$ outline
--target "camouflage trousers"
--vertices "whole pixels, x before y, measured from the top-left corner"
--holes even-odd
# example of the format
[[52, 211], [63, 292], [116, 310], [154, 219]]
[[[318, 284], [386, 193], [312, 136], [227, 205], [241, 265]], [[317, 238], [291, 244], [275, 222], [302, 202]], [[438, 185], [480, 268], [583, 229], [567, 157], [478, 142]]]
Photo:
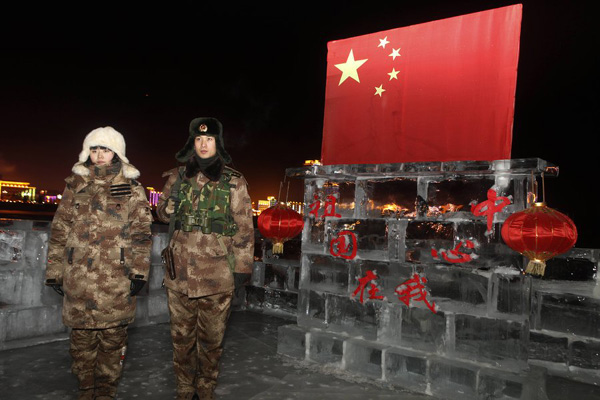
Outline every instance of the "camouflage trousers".
[[167, 289], [170, 323], [173, 346], [173, 359], [177, 385], [177, 399], [191, 399], [196, 392], [200, 399], [213, 399], [217, 379], [219, 372], [219, 361], [223, 352], [222, 343], [230, 310], [233, 292], [229, 292], [197, 298], [190, 298], [186, 295], [172, 290]]
[[70, 336], [70, 353], [72, 357], [72, 371], [76, 376], [79, 382], [79, 400], [94, 399], [111, 399], [115, 397], [117, 389], [117, 385], [121, 375], [123, 360], [127, 338], [127, 326], [114, 327], [116, 328], [90, 330], [86, 329], [72, 329]]

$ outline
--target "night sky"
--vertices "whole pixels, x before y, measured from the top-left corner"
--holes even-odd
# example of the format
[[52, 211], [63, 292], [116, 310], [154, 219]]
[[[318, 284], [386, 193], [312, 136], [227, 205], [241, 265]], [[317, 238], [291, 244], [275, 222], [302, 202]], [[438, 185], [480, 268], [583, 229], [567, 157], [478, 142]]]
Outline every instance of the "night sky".
[[[0, 30], [0, 174], [2, 179], [28, 181], [40, 189], [61, 190], [88, 131], [109, 124], [126, 136], [128, 159], [142, 172], [141, 183], [161, 190], [164, 181], [160, 174], [176, 165], [174, 154], [184, 145], [190, 120], [200, 116], [215, 116], [224, 124], [226, 145], [237, 168], [247, 176], [253, 201], [277, 194], [286, 168], [301, 166], [305, 159], [320, 159], [325, 91], [327, 42], [513, 4], [509, 1], [398, 1], [324, 2], [320, 6], [304, 2], [230, 2], [174, 1], [160, 5], [115, 3], [110, 1], [48, 4], [2, 7]], [[598, 142], [599, 45], [596, 16], [591, 10], [592, 2], [540, 1], [524, 1], [512, 152], [512, 158], [539, 157], [560, 166], [560, 177], [546, 180], [546, 203], [572, 217], [580, 230], [577, 247], [600, 248], [600, 236], [595, 225], [600, 222], [595, 194]], [[293, 181], [289, 200], [301, 200], [301, 182]]]

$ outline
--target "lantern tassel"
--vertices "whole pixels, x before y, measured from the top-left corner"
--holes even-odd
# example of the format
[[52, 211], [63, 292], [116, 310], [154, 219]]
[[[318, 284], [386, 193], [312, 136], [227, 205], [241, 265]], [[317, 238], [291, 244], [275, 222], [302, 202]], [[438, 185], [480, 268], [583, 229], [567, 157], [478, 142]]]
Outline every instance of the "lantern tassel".
[[272, 253], [275, 254], [282, 254], [283, 252], [284, 246], [283, 242], [279, 243], [274, 243], [272, 249]]
[[534, 275], [539, 275], [544, 276], [545, 272], [546, 265], [545, 261], [537, 260], [530, 260], [526, 268], [526, 273], [528, 273]]

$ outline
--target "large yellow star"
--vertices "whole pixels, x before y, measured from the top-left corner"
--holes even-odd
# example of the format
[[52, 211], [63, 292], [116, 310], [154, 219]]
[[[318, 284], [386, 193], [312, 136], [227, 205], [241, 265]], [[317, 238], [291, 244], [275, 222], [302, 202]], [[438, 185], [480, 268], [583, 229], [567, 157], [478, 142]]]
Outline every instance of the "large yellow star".
[[388, 75], [390, 76], [390, 80], [389, 78], [390, 82], [392, 79], [396, 79], [397, 81], [397, 74], [401, 71], [396, 71], [393, 67], [392, 72], [388, 73]]
[[375, 93], [374, 95], [380, 95], [378, 96], [382, 97], [382, 93], [386, 91], [387, 90], [383, 89], [383, 85], [378, 86], [380, 87], [375, 87], [376, 92]]
[[358, 60], [354, 59], [352, 48], [346, 62], [341, 64], [336, 64], [335, 67], [342, 71], [342, 75], [339, 82], [338, 86], [342, 84], [347, 78], [351, 78], [360, 83], [359, 77], [357, 72], [358, 68], [362, 66], [368, 59]]

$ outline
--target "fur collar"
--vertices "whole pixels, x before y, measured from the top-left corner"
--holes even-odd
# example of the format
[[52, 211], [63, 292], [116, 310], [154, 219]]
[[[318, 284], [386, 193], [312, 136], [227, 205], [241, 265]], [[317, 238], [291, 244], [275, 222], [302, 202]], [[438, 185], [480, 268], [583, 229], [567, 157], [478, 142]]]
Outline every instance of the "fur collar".
[[[122, 161], [121, 159], [122, 165], [122, 172], [124, 177], [130, 179], [136, 179], [140, 176], [140, 172], [132, 165]], [[85, 177], [90, 175], [90, 171], [88, 167], [82, 162], [77, 162], [72, 168], [72, 172], [77, 175]]]
[[215, 161], [202, 170], [201, 171], [206, 177], [212, 181], [216, 182], [220, 180], [223, 170], [224, 164], [220, 157], [217, 157]]

